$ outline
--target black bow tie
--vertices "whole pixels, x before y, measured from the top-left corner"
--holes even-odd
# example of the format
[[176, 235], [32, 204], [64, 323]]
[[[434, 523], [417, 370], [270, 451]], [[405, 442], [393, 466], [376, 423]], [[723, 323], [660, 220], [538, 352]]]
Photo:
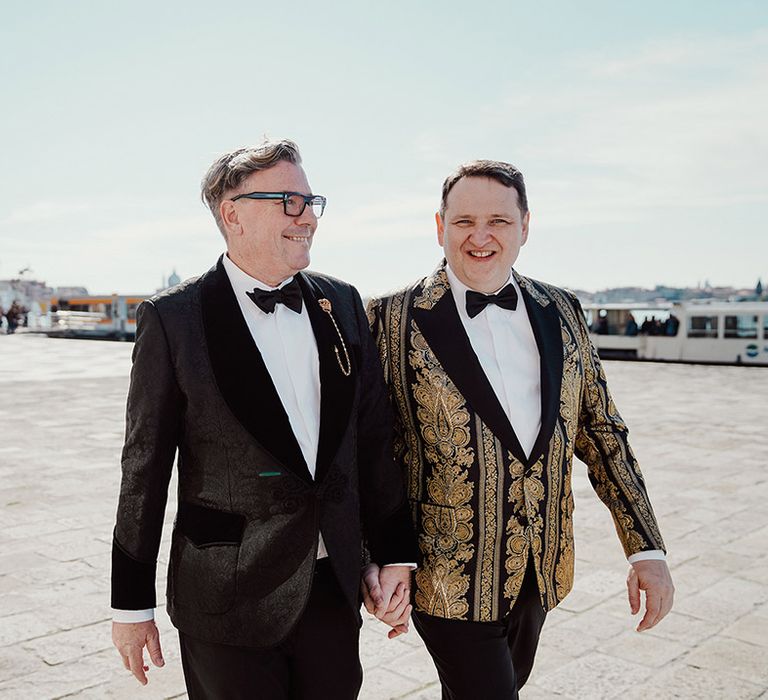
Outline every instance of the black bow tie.
[[513, 284], [510, 283], [504, 287], [496, 294], [492, 294], [488, 295], [470, 290], [466, 291], [466, 310], [469, 317], [473, 318], [483, 311], [488, 304], [494, 304], [502, 308], [513, 311], [517, 308], [518, 296]]
[[247, 296], [265, 313], [272, 313], [275, 309], [276, 304], [281, 303], [296, 313], [301, 313], [302, 307], [302, 295], [298, 280], [294, 277], [290, 283], [281, 288], [269, 291], [258, 288], [254, 288], [253, 292], [246, 292]]

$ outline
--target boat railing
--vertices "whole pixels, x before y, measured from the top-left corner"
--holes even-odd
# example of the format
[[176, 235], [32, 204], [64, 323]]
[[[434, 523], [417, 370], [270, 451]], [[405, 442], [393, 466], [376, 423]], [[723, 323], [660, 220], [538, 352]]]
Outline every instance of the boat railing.
[[110, 320], [107, 315], [103, 313], [61, 310], [51, 313], [51, 329], [79, 331], [97, 329], [104, 323]]

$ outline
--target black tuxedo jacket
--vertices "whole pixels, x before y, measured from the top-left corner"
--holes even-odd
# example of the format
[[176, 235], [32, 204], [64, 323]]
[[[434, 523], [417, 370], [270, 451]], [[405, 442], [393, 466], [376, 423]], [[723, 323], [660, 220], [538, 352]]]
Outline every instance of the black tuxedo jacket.
[[628, 431], [611, 398], [601, 363], [591, 343], [579, 303], [570, 292], [515, 274], [541, 356], [542, 426], [530, 455], [526, 455], [476, 356], [458, 314], [443, 265], [430, 276], [394, 294], [371, 301], [369, 315], [395, 409], [396, 454], [404, 473], [423, 560], [415, 576], [415, 607], [417, 611], [455, 620], [491, 621], [503, 618], [516, 602], [529, 561], [533, 562], [543, 607], [549, 611], [571, 591], [574, 570], [572, 468], [574, 454], [588, 465], [590, 482], [611, 513], [626, 555], [664, 546], [641, 473], [628, 441]]
[[[321, 390], [321, 419], [316, 475], [313, 481], [268, 371], [247, 327], [220, 259], [210, 271], [140, 305], [127, 408], [126, 438], [122, 458], [122, 480], [113, 545], [112, 606], [119, 609], [154, 608], [156, 563], [172, 466], [178, 451], [178, 511], [173, 530], [167, 589], [167, 607], [173, 623], [185, 633], [208, 641], [258, 647], [274, 646], [288, 634], [301, 615], [311, 587], [320, 530], [334, 570], [353, 609], [359, 610], [358, 592], [363, 540], [377, 564], [416, 561], [417, 551], [399, 473], [391, 453], [391, 423], [381, 369], [357, 290], [343, 282], [313, 273], [297, 274], [318, 347]], [[336, 351], [344, 358], [340, 339], [329, 314], [318, 301], [331, 310], [352, 361], [349, 377], [341, 369]]]

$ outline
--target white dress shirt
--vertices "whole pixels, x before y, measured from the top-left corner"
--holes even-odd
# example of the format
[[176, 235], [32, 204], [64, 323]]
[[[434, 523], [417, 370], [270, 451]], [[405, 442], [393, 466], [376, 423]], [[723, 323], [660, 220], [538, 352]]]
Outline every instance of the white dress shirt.
[[252, 277], [242, 270], [225, 255], [223, 259], [223, 265], [234, 291], [239, 307], [274, 385], [311, 475], [315, 475], [320, 426], [320, 409], [321, 393], [317, 344], [306, 307], [303, 302], [301, 313], [296, 313], [283, 304], [277, 304], [272, 314], [262, 311], [246, 294], [256, 288], [270, 291], [285, 286], [294, 278], [283, 281], [278, 287], [272, 287]]
[[473, 319], [466, 312], [466, 292], [471, 290], [458, 279], [448, 265], [446, 271], [460, 319], [482, 368], [499, 402], [513, 427], [526, 456], [530, 455], [541, 426], [541, 404], [540, 359], [537, 345], [519, 286], [511, 274], [502, 287], [512, 283], [518, 295], [518, 305], [514, 312], [491, 303]]
[[[525, 454], [529, 457], [541, 427], [541, 411], [540, 355], [520, 288], [510, 271], [510, 277], [495, 293], [508, 284], [512, 284], [518, 295], [517, 310], [511, 311], [490, 303], [475, 318], [470, 318], [466, 310], [466, 292], [471, 290], [457, 278], [450, 265], [446, 265], [446, 272], [460, 319], [483, 371], [512, 426]], [[666, 560], [662, 550], [650, 550], [631, 555], [628, 559], [629, 563], [653, 559]]]

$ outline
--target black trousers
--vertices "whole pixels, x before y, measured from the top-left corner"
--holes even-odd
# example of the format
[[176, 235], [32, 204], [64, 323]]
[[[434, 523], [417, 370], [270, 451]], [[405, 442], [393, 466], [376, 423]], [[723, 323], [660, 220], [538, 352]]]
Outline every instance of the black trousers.
[[413, 616], [415, 626], [434, 661], [441, 683], [443, 700], [517, 700], [519, 690], [527, 680], [532, 669], [539, 638], [546, 614], [541, 604], [532, 563], [529, 561], [519, 596], [509, 615], [496, 622], [481, 622], [450, 620], [415, 612]]
[[362, 670], [358, 654], [359, 632], [359, 618], [344, 597], [328, 561], [324, 559], [318, 562], [308, 604], [299, 622], [284, 642], [272, 648], [258, 649], [205, 642], [180, 632], [181, 653], [184, 675], [190, 700], [353, 700], [358, 696], [362, 681]]

